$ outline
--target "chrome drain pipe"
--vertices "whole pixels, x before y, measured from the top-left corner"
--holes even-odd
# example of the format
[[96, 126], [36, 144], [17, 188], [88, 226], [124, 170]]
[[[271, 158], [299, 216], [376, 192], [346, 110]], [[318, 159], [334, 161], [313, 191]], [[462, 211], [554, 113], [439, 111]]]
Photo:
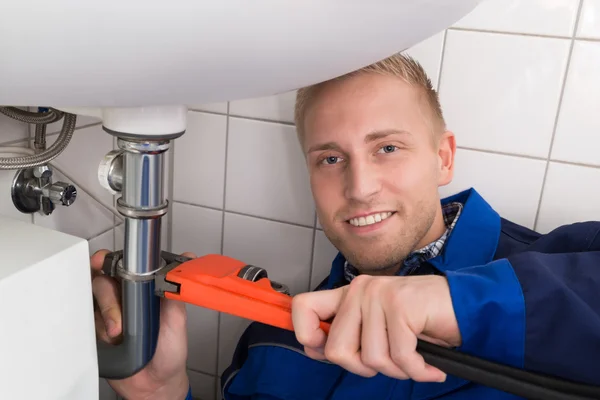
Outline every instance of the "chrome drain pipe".
[[109, 153], [100, 167], [100, 180], [103, 185], [114, 193], [121, 192], [122, 196], [117, 201], [117, 210], [125, 219], [125, 238], [122, 258], [115, 264], [113, 272], [120, 282], [121, 292], [123, 340], [115, 346], [98, 340], [97, 345], [100, 377], [110, 379], [121, 379], [129, 377], [143, 369], [154, 355], [158, 339], [160, 316], [160, 298], [154, 294], [154, 275], [162, 267], [164, 262], [161, 258], [161, 228], [162, 218], [167, 212], [168, 204], [163, 194], [164, 170], [164, 156], [169, 147], [169, 140], [139, 140], [118, 137], [118, 150]]

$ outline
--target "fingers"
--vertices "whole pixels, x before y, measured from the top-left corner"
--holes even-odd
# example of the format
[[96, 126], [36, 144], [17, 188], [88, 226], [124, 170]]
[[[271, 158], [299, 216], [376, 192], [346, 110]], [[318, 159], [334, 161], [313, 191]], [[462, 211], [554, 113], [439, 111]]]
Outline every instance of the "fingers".
[[390, 356], [387, 330], [386, 327], [387, 323], [384, 311], [378, 301], [372, 301], [373, 297], [367, 297], [363, 306], [363, 318], [361, 348], [361, 361], [365, 366], [390, 377], [403, 380], [408, 379], [408, 375], [396, 365], [395, 365]]
[[320, 322], [331, 319], [336, 313], [339, 307], [340, 302], [344, 295], [345, 290], [343, 289], [327, 290], [308, 293], [303, 293], [295, 296], [292, 301], [292, 322], [297, 340], [304, 346], [314, 349], [323, 348], [327, 339], [327, 336], [324, 331], [320, 329]]
[[324, 349], [322, 348], [315, 348], [305, 347], [305, 352], [307, 356], [313, 359], [322, 361], [326, 360], [326, 358], [324, 354]]
[[328, 360], [355, 374], [366, 377], [371, 377], [376, 375], [377, 371], [369, 367], [362, 362], [361, 355], [361, 347], [362, 323], [364, 322], [362, 318], [362, 307], [364, 286], [357, 281], [357, 284], [352, 283], [341, 305], [331, 326], [330, 332], [325, 347], [325, 355]]
[[96, 272], [101, 272], [102, 268], [106, 255], [110, 253], [110, 251], [108, 250], [99, 250], [92, 255], [90, 259], [90, 262], [92, 270]]
[[101, 320], [97, 320], [96, 329], [97, 333], [102, 337], [102, 332], [109, 338], [114, 338], [120, 335], [122, 330], [122, 318], [121, 314], [119, 286], [115, 280], [106, 276], [96, 276], [92, 282], [92, 291], [98, 307], [98, 312]]
[[410, 378], [418, 382], [444, 382], [447, 375], [440, 370], [426, 363], [422, 356], [416, 351], [417, 341], [417, 337], [413, 331], [406, 322], [406, 319], [395, 313], [395, 315], [386, 314], [386, 319], [388, 328], [387, 332], [391, 359], [396, 366], [401, 370]]

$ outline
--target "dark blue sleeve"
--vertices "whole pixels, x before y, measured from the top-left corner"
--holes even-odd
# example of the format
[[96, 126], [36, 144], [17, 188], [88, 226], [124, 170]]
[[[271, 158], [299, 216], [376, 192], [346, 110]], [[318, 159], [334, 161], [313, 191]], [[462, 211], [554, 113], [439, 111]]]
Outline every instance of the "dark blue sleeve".
[[524, 366], [527, 369], [559, 376], [576, 381], [600, 385], [599, 361], [600, 357], [600, 252], [596, 251], [587, 252], [550, 254], [536, 253], [526, 253], [509, 258], [522, 287], [525, 304], [526, 320]]
[[556, 253], [529, 251], [507, 257], [485, 265], [447, 272], [453, 304], [463, 341], [461, 351], [491, 360], [537, 372], [595, 385], [600, 385], [600, 375], [598, 368], [600, 357], [600, 239], [596, 235], [579, 251]]

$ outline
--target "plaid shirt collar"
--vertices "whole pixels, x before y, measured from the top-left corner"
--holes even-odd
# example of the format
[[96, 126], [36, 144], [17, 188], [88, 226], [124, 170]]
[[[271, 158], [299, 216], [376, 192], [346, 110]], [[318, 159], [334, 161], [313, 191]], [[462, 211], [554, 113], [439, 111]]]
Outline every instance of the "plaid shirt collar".
[[[396, 275], [401, 276], [411, 275], [420, 267], [422, 263], [439, 255], [446, 241], [456, 224], [462, 210], [463, 205], [457, 202], [453, 202], [446, 205], [442, 208], [445, 224], [447, 228], [443, 235], [438, 239], [422, 248], [415, 251], [408, 255], [401, 267]], [[346, 261], [344, 265], [344, 275], [347, 282], [351, 282], [359, 273], [357, 269]]]

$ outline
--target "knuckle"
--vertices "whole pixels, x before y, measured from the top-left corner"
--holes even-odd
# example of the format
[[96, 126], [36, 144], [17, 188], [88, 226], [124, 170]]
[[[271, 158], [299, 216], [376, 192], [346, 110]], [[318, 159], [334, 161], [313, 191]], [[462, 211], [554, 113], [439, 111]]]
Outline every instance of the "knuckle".
[[328, 360], [333, 363], [338, 364], [343, 364], [345, 360], [344, 353], [339, 350], [339, 349], [332, 346], [325, 345], [324, 354], [327, 360]]
[[305, 293], [301, 293], [296, 295], [292, 298], [292, 309], [296, 308], [297, 309], [301, 309], [305, 307], [306, 303], [306, 297]]
[[391, 350], [390, 355], [392, 360], [396, 365], [401, 366], [405, 365], [410, 354], [410, 351], [409, 351], [405, 349], [396, 349], [392, 351]]
[[297, 341], [304, 346], [310, 347], [314, 347], [314, 346], [312, 338], [306, 331], [302, 330], [297, 330], [295, 334], [296, 336]]
[[381, 357], [376, 356], [368, 353], [361, 353], [361, 362], [367, 367], [371, 369], [377, 370], [379, 371], [385, 369], [386, 365], [386, 364], [385, 360]]
[[356, 276], [351, 282], [350, 285], [351, 289], [353, 287], [362, 286], [366, 284], [373, 279], [372, 278], [372, 277], [368, 275], [364, 274]]

